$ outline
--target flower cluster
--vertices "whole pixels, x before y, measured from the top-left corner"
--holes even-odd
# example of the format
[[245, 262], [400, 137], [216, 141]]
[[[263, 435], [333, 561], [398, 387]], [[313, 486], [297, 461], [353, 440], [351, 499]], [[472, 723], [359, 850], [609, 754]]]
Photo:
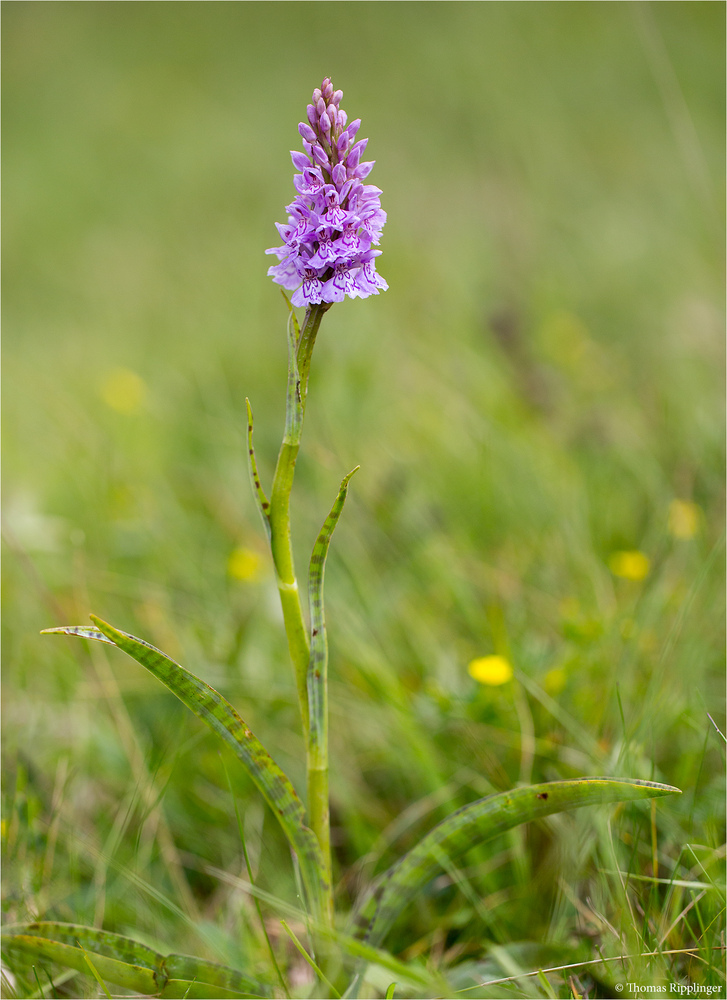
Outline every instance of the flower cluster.
[[376, 272], [375, 259], [382, 251], [375, 249], [387, 216], [380, 206], [380, 188], [363, 183], [375, 163], [360, 160], [369, 140], [354, 141], [361, 124], [360, 118], [347, 125], [347, 114], [339, 107], [343, 91], [335, 90], [327, 77], [319, 89], [313, 90], [312, 103], [307, 106], [307, 123], [298, 124], [305, 152], [290, 151], [294, 166], [301, 172], [294, 176], [296, 198], [285, 210], [289, 213], [287, 224], [276, 224], [284, 244], [266, 251], [279, 257], [279, 263], [269, 267], [268, 274], [286, 289], [293, 290], [292, 303], [296, 306], [342, 301], [346, 295], [353, 298], [375, 294], [389, 286]]

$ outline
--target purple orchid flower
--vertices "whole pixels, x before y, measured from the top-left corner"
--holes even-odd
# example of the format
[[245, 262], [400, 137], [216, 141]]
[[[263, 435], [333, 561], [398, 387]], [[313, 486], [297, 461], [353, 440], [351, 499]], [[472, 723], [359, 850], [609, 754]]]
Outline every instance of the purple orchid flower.
[[296, 197], [287, 208], [288, 222], [276, 225], [284, 245], [266, 250], [280, 260], [267, 271], [274, 281], [293, 292], [291, 300], [296, 307], [341, 301], [346, 297], [363, 298], [388, 288], [386, 281], [376, 272], [375, 259], [381, 251], [372, 249], [372, 244], [378, 245], [386, 216], [380, 205], [380, 188], [362, 183], [373, 167], [373, 161], [360, 162], [368, 140], [354, 141], [361, 124], [360, 118], [348, 124], [347, 114], [340, 107], [342, 91], [334, 91], [330, 79], [326, 78], [314, 92], [306, 111], [307, 121], [298, 125], [305, 152], [291, 151], [293, 166], [299, 171], [294, 178]]

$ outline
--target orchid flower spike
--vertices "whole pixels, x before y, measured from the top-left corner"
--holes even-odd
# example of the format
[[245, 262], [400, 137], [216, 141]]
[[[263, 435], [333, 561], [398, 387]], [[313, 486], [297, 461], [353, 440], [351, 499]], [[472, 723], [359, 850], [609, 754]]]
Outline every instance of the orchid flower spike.
[[376, 270], [375, 259], [381, 252], [377, 247], [386, 218], [380, 203], [380, 188], [364, 183], [375, 162], [360, 160], [369, 140], [354, 141], [361, 123], [359, 118], [350, 123], [340, 104], [343, 94], [326, 78], [314, 92], [306, 110], [306, 120], [298, 125], [305, 152], [291, 151], [292, 163], [298, 171], [294, 178], [296, 196], [288, 208], [288, 224], [276, 224], [284, 245], [266, 250], [280, 260], [267, 271], [274, 281], [293, 292], [291, 301], [295, 307], [342, 301], [345, 296], [363, 298], [389, 287]]

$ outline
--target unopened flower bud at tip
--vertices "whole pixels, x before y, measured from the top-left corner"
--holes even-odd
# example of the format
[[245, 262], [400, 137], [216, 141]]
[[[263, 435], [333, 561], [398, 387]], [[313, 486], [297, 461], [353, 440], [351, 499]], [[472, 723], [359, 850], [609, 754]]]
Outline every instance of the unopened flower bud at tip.
[[343, 96], [343, 90], [336, 90], [333, 95], [332, 102], [338, 107]]

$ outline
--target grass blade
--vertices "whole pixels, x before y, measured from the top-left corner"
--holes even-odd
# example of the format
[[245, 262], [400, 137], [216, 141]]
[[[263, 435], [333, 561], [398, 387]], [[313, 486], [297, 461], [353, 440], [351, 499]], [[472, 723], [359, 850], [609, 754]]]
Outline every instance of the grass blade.
[[323, 874], [324, 868], [320, 847], [314, 834], [305, 824], [305, 810], [291, 782], [247, 726], [229, 702], [215, 690], [159, 650], [144, 641], [117, 629], [91, 614], [96, 629], [85, 629], [77, 626], [47, 630], [54, 633], [61, 632], [95, 640], [99, 633], [135, 659], [161, 681], [195, 714], [205, 722], [232, 749], [243, 764], [275, 815], [298, 858], [306, 891], [315, 916], [322, 912], [322, 902], [327, 888]]
[[93, 976], [100, 985], [108, 1000], [112, 1000], [111, 995], [101, 975], [96, 968], [87, 951], [81, 947], [85, 961]]
[[38, 987], [38, 991], [40, 1000], [45, 1000], [45, 996], [42, 988], [40, 982], [35, 965], [33, 965], [33, 972], [36, 983]]
[[265, 990], [260, 984], [233, 969], [193, 957], [177, 955], [163, 956], [144, 945], [124, 936], [83, 926], [53, 922], [40, 922], [31, 924], [10, 926], [3, 930], [4, 950], [58, 963], [86, 974], [92, 973], [107, 994], [105, 980], [140, 993], [163, 997], [218, 998], [222, 1000], [261, 996]]
[[304, 959], [317, 975], [320, 981], [326, 984], [337, 999], [341, 1000], [341, 995], [327, 978], [317, 964], [310, 956], [287, 923], [282, 919], [281, 924], [285, 931], [291, 939], [294, 945]]
[[679, 792], [677, 788], [655, 782], [609, 778], [584, 778], [518, 788], [483, 798], [460, 809], [440, 823], [381, 877], [374, 891], [359, 909], [357, 920], [360, 927], [367, 926], [366, 940], [375, 945], [381, 941], [397, 916], [441, 868], [436, 855], [446, 855], [452, 862], [472, 847], [518, 825], [558, 812], [590, 805], [658, 797]]

